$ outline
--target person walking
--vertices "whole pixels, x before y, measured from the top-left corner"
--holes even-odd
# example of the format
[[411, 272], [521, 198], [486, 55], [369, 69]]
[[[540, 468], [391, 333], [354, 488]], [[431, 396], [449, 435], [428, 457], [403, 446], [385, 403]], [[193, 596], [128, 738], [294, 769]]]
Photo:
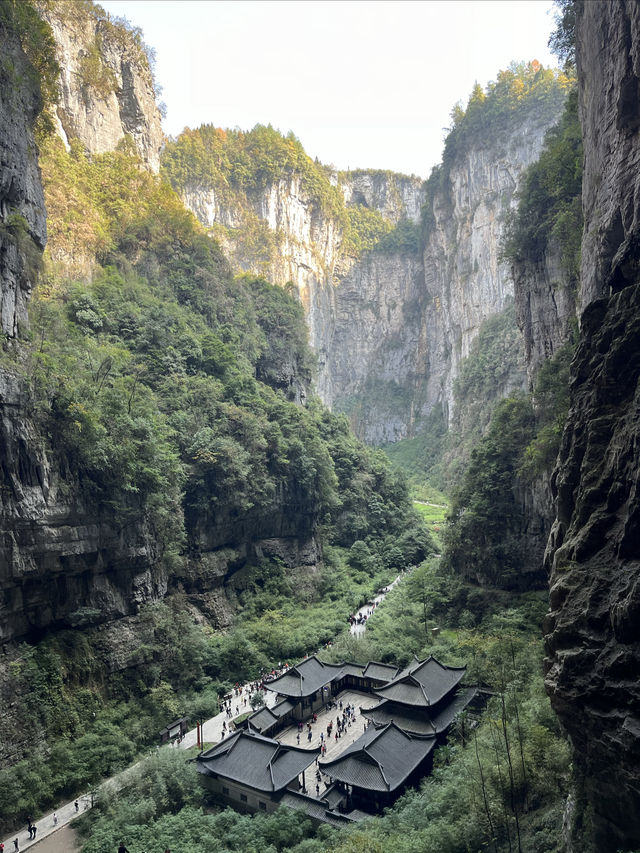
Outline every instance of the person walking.
[[125, 846], [123, 841], [121, 841], [118, 849], [118, 853], [129, 853], [128, 849]]
[[[57, 826], [58, 820], [57, 812], [56, 814], [54, 811], [53, 816], [53, 822], [54, 826]], [[1, 850], [0, 852], [1, 853]]]
[[32, 840], [35, 840], [37, 831], [37, 827], [34, 823], [32, 826], [32, 830], [33, 834], [32, 836]]
[[18, 838], [15, 838], [13, 844], [14, 842], [14, 850], [17, 851], [19, 850], [19, 843]]

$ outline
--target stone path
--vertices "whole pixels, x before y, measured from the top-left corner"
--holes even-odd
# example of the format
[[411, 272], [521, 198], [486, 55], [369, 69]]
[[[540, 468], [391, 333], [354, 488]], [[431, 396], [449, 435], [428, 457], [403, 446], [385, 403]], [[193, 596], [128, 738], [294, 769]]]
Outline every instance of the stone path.
[[[5, 853], [15, 853], [14, 839], [18, 839], [18, 851], [36, 848], [32, 853], [74, 853], [74, 848], [64, 846], [65, 842], [62, 835], [52, 838], [53, 834], [68, 826], [77, 815], [92, 806], [91, 794], [87, 792], [77, 798], [78, 810], [75, 806], [76, 800], [62, 805], [36, 820], [37, 835], [35, 840], [30, 840], [26, 826], [4, 839]], [[365, 722], [358, 711], [356, 723], [347, 729], [347, 733], [337, 741], [332, 736], [331, 743], [327, 739], [327, 756], [337, 755], [362, 734]], [[223, 732], [223, 722], [229, 723], [229, 719], [224, 711], [202, 723], [204, 743], [219, 742], [227, 732]], [[239, 696], [232, 699], [232, 719], [251, 711], [249, 700], [252, 694], [249, 685], [243, 685]], [[354, 691], [347, 691], [339, 697], [344, 704], [353, 702], [357, 707], [371, 707], [365, 703], [377, 704], [371, 695], [358, 693]], [[319, 713], [311, 746], [318, 746], [320, 730], [325, 731], [330, 718], [336, 716], [337, 710], [325, 711]], [[177, 748], [186, 749], [197, 745], [197, 729], [195, 728], [185, 734]], [[297, 727], [289, 727], [278, 736], [284, 742], [296, 744]], [[377, 608], [386, 595], [404, 576], [400, 575], [372, 600]], [[118, 780], [135, 768], [137, 764], [101, 784], [105, 786], [118, 786]], [[276, 702], [276, 694], [268, 690], [262, 694], [268, 707], [272, 707]], [[351, 626], [351, 633], [359, 637], [366, 629], [366, 622], [359, 625], [355, 623]], [[356, 615], [367, 614], [374, 609], [371, 604], [365, 604]], [[308, 742], [305, 733], [301, 738], [301, 746], [306, 746]], [[310, 792], [315, 792], [315, 778], [313, 784], [307, 783]], [[42, 844], [43, 839], [51, 839], [48, 844]], [[55, 824], [53, 814], [58, 816]], [[321, 791], [325, 790], [323, 781]]]
[[[55, 810], [40, 817], [35, 823], [37, 830], [36, 839], [30, 840], [26, 826], [15, 832], [4, 841], [5, 853], [15, 853], [14, 839], [18, 838], [18, 847], [19, 851], [34, 849], [34, 853], [54, 853], [56, 846], [49, 847], [41, 845], [41, 841], [69, 824], [80, 813], [91, 806], [91, 794], [81, 795], [77, 800], [78, 806], [77, 812], [75, 806], [75, 800], [60, 806]], [[57, 815], [57, 823], [54, 822], [54, 814]], [[66, 853], [73, 853], [69, 849]]]
[[[224, 711], [203, 722], [202, 726], [205, 743], [219, 742], [228, 732], [229, 718]], [[240, 689], [240, 696], [232, 698], [232, 720], [253, 710], [249, 702], [250, 697], [255, 694], [250, 691], [249, 685], [243, 685]], [[197, 745], [197, 728], [186, 733], [179, 744], [179, 748], [186, 749]], [[276, 702], [276, 694], [268, 690], [262, 693], [266, 707], [272, 707]], [[223, 722], [227, 722], [227, 731], [223, 732]], [[234, 713], [238, 706], [238, 714]], [[245, 707], [244, 699], [248, 700]]]
[[[379, 703], [379, 698], [370, 694], [352, 690], [345, 690], [335, 700], [343, 703], [343, 707], [350, 703], [356, 707], [356, 719], [336, 741], [335, 737], [337, 716], [342, 716], [342, 712], [339, 707], [330, 709], [324, 708], [317, 712], [317, 721], [312, 724], [312, 740], [308, 741], [306, 720], [304, 725], [304, 729], [300, 736], [299, 747], [307, 749], [316, 749], [326, 742], [327, 750], [324, 759], [331, 759], [336, 757], [363, 734], [367, 722], [360, 712], [360, 708], [370, 708]], [[296, 724], [285, 729], [274, 737], [278, 740], [289, 745], [297, 746], [298, 729]], [[314, 764], [308, 769], [306, 783], [308, 793], [313, 796], [316, 792], [316, 768]], [[321, 775], [321, 779], [318, 783], [320, 788], [320, 797], [324, 792], [328, 779]], [[333, 720], [333, 729], [331, 737], [327, 736], [326, 727]], [[323, 741], [320, 737], [321, 731], [325, 737]]]
[[[401, 574], [380, 592], [367, 603], [360, 608], [355, 614], [356, 618], [367, 616], [367, 618], [372, 615], [386, 596], [398, 583], [405, 574]], [[351, 625], [350, 630], [351, 634], [357, 637], [362, 636], [366, 629], [366, 620], [361, 623], [355, 622]]]

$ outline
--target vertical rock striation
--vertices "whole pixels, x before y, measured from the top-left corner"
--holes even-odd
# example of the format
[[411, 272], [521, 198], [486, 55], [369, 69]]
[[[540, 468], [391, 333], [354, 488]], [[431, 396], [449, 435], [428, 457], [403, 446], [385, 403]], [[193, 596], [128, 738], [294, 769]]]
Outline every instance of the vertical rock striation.
[[542, 258], [527, 260], [513, 267], [515, 300], [518, 322], [523, 334], [529, 381], [530, 386], [541, 365], [553, 356], [567, 341], [576, 316], [575, 291], [568, 285], [557, 248], [552, 243], [547, 246]]
[[3, 48], [0, 64], [0, 200], [0, 334], [10, 338], [16, 338], [20, 326], [27, 327], [27, 303], [32, 288], [39, 259], [46, 241], [46, 230], [43, 194], [32, 127], [42, 103], [37, 79], [20, 46], [17, 36], [0, 21], [0, 38]]
[[89, 153], [102, 153], [114, 150], [121, 143], [130, 138], [143, 162], [155, 173], [159, 170], [160, 150], [164, 139], [151, 70], [140, 32], [114, 21], [97, 6], [77, 3], [72, 0], [57, 0], [56, 4], [42, 4], [41, 14], [51, 27], [56, 41], [58, 61], [61, 67], [60, 100], [56, 112], [59, 133], [65, 143], [77, 138]]
[[[334, 173], [329, 177], [344, 199], [346, 219], [353, 211], [372, 211], [392, 229], [371, 248], [358, 252], [345, 248], [345, 220], [315, 202], [296, 170], [247, 193], [230, 191], [234, 176], [212, 188], [205, 174], [193, 181], [171, 176], [187, 207], [220, 237], [237, 269], [263, 274], [276, 284], [294, 283], [306, 312], [311, 344], [319, 357], [316, 389], [325, 403], [347, 413], [360, 436], [373, 443], [391, 442], [414, 433], [417, 423], [439, 405], [448, 413], [453, 408], [453, 383], [485, 318], [501, 312], [514, 293], [509, 265], [500, 258], [500, 246], [506, 220], [523, 172], [539, 155], [547, 129], [557, 121], [563, 103], [561, 98], [541, 110], [536, 104], [457, 153], [441, 176], [440, 186], [427, 198], [427, 189], [419, 179], [382, 171]], [[428, 229], [422, 221], [422, 207], [427, 203]]]
[[[640, 278], [640, 6], [629, 0], [612, 3], [586, 3], [579, 5], [576, 43], [585, 162], [583, 190], [584, 226], [580, 296], [583, 308], [579, 346], [572, 367], [572, 399], [554, 479], [557, 511], [545, 558], [550, 574], [550, 611], [546, 623], [546, 683], [551, 700], [572, 742], [577, 781], [577, 824], [591, 816], [592, 842], [597, 853], [633, 849], [640, 845], [640, 494], [637, 489], [640, 476]], [[575, 826], [574, 849], [586, 849]]]

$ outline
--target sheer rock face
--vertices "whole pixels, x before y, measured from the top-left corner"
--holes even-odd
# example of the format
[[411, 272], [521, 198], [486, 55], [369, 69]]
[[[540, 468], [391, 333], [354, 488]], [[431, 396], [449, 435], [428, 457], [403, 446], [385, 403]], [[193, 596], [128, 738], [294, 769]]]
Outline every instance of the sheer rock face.
[[558, 507], [546, 555], [551, 584], [550, 611], [546, 623], [546, 683], [551, 699], [573, 745], [578, 788], [576, 803], [591, 810], [595, 850], [604, 853], [640, 846], [640, 499], [639, 486], [640, 406], [640, 253], [640, 6], [630, 0], [613, 3], [584, 3], [577, 24], [577, 52], [585, 158], [583, 205], [585, 216], [582, 259], [581, 301], [584, 308], [579, 346], [572, 366], [572, 404], [565, 427], [554, 484]]
[[[231, 198], [222, 198], [212, 190], [194, 186], [183, 191], [183, 200], [204, 225], [230, 228], [222, 240], [236, 268], [263, 274], [276, 284], [294, 282], [306, 312], [311, 344], [318, 355], [317, 391], [326, 404], [349, 413], [356, 432], [370, 443], [384, 443], [412, 435], [415, 423], [438, 405], [452, 410], [454, 380], [484, 319], [504, 309], [507, 299], [513, 296], [512, 272], [499, 256], [505, 217], [512, 204], [522, 172], [539, 156], [546, 130], [556, 122], [560, 114], [532, 115], [525, 122], [492, 140], [482, 139], [453, 163], [447, 181], [432, 203], [433, 226], [421, 248], [405, 247], [383, 252], [375, 249], [356, 258], [341, 252], [343, 234], [335, 220], [312, 205], [296, 175], [270, 185], [249, 199], [254, 226], [260, 223], [275, 244], [267, 251], [256, 251], [255, 241], [243, 239], [242, 233], [247, 227], [246, 212]], [[392, 224], [404, 220], [419, 222], [426, 192], [420, 180], [390, 173], [361, 171], [333, 177], [348, 204], [359, 204], [377, 210]]]
[[539, 369], [546, 360], [551, 359], [569, 338], [572, 324], [576, 316], [576, 296], [574, 291], [566, 282], [567, 277], [561, 266], [559, 254], [554, 246], [550, 245], [542, 259], [532, 260], [513, 267], [515, 299], [518, 323], [523, 335], [529, 382], [531, 384]]
[[0, 62], [0, 205], [0, 334], [12, 338], [16, 337], [19, 327], [27, 327], [27, 303], [34, 281], [35, 271], [29, 261], [29, 255], [39, 256], [46, 241], [46, 230], [43, 195], [32, 126], [41, 105], [40, 92], [32, 71], [16, 37], [0, 24], [0, 39], [4, 45]]
[[59, 0], [50, 7], [43, 6], [42, 15], [52, 28], [57, 48], [57, 58], [61, 68], [60, 101], [57, 107], [58, 130], [64, 142], [77, 138], [89, 153], [102, 153], [112, 151], [126, 138], [130, 138], [143, 162], [154, 172], [158, 172], [160, 151], [164, 137], [150, 69], [139, 39], [112, 24], [96, 7], [85, 10], [71, 0]]
[[455, 160], [445, 185], [435, 197], [432, 206], [434, 223], [427, 238], [424, 254], [424, 284], [429, 306], [425, 313], [428, 372], [423, 414], [427, 414], [437, 402], [442, 402], [450, 416], [453, 410], [453, 386], [462, 362], [466, 358], [484, 320], [503, 310], [514, 293], [512, 275], [507, 263], [500, 259], [500, 248], [505, 222], [523, 173], [539, 156], [546, 131], [557, 121], [558, 115], [532, 116], [508, 134], [499, 134], [492, 140], [483, 140]]
[[140, 518], [124, 526], [117, 524], [111, 512], [83, 489], [82, 485], [62, 461], [45, 449], [44, 441], [30, 415], [29, 399], [18, 379], [0, 371], [0, 641], [39, 633], [50, 627], [93, 624], [133, 613], [144, 603], [162, 598], [167, 592], [167, 579], [152, 533]]

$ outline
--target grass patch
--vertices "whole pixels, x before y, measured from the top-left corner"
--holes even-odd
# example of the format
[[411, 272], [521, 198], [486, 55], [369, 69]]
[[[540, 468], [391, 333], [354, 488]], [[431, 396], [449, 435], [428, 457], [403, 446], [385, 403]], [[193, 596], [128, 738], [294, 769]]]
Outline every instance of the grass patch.
[[441, 551], [442, 545], [440, 535], [446, 522], [446, 519], [449, 512], [449, 505], [446, 501], [439, 503], [426, 502], [418, 500], [414, 500], [413, 505], [416, 510], [421, 516], [438, 547]]

